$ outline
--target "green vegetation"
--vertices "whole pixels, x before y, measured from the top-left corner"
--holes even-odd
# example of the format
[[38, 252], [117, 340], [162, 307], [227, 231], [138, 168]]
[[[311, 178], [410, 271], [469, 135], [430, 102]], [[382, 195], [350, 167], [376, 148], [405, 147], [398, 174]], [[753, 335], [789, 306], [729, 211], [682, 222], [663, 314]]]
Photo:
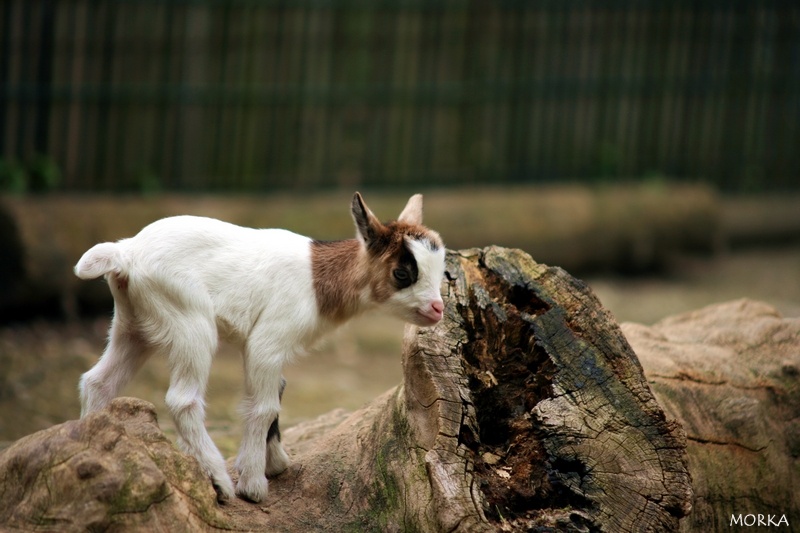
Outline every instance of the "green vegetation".
[[61, 184], [62, 174], [60, 167], [54, 159], [48, 156], [37, 154], [26, 161], [22, 162], [12, 158], [6, 159], [0, 159], [0, 193], [22, 194], [27, 192], [39, 194], [51, 192]]

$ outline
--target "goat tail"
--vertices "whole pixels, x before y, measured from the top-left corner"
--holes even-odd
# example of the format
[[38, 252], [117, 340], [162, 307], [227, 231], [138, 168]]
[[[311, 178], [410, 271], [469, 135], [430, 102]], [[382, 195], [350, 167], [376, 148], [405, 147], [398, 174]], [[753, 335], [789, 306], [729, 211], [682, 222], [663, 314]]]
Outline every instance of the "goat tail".
[[83, 255], [74, 268], [75, 275], [82, 279], [94, 279], [110, 273], [123, 274], [123, 257], [119, 243], [109, 242], [105, 242], [96, 245], [83, 254]]

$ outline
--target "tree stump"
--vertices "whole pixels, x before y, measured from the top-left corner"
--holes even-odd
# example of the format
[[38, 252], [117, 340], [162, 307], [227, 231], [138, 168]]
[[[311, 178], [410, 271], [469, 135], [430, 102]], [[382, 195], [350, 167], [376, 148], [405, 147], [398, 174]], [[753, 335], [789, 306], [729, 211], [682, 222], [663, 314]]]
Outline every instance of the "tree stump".
[[[676, 422], [667, 419], [652, 394], [637, 359], [614, 320], [585, 285], [560, 269], [537, 264], [522, 251], [494, 247], [447, 253], [444, 318], [434, 329], [407, 326], [403, 350], [404, 382], [351, 414], [339, 410], [284, 431], [284, 443], [294, 463], [287, 471], [271, 480], [268, 499], [259, 505], [236, 500], [217, 509], [208, 480], [191, 464], [139, 489], [129, 453], [115, 459], [104, 456], [105, 470], [124, 472], [119, 482], [132, 494], [156, 494], [152, 505], [138, 498], [135, 508], [120, 507], [112, 517], [92, 515], [93, 524], [129, 525], [157, 523], [159, 519], [136, 518], [135, 513], [160, 512], [204, 517], [186, 525], [187, 530], [354, 531], [674, 531], [690, 509], [691, 493], [684, 432]], [[86, 483], [86, 476], [71, 471], [48, 439], [67, 432], [82, 450], [90, 450], [91, 420], [80, 420], [24, 438], [0, 456], [0, 480], [12, 478], [47, 485], [36, 492], [20, 486], [15, 509], [35, 508], [38, 519], [0, 511], [0, 520], [13, 515], [14, 524], [34, 524], [63, 498], [91, 498], [92, 491], [69, 490], [69, 483]], [[58, 513], [60, 531], [86, 530], [80, 513]], [[160, 446], [141, 460], [157, 464], [176, 463]], [[121, 431], [113, 449], [128, 450], [128, 432]], [[47, 480], [53, 463], [59, 465], [57, 486]], [[25, 445], [39, 454], [36, 461], [25, 461]], [[125, 411], [128, 400], [117, 399], [114, 409]], [[27, 494], [42, 496], [25, 508]], [[162, 442], [147, 431], [147, 442]], [[175, 512], [164, 507], [179, 503]]]
[[269, 524], [279, 530], [329, 529], [371, 531], [425, 530], [430, 531], [527, 530], [542, 527], [581, 531], [672, 531], [690, 510], [691, 491], [683, 433], [678, 424], [667, 419], [650, 390], [637, 359], [612, 317], [585, 285], [560, 269], [537, 264], [522, 251], [492, 247], [447, 254], [445, 319], [435, 328], [406, 327], [403, 353], [404, 383], [353, 414], [337, 413], [287, 430], [283, 441], [293, 457], [294, 466], [273, 481], [265, 508]]

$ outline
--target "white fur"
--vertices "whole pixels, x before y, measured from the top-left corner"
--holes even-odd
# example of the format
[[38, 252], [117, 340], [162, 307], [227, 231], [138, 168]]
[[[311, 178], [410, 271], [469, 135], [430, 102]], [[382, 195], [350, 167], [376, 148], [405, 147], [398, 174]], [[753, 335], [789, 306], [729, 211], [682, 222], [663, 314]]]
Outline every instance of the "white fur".
[[399, 291], [393, 294], [386, 304], [387, 310], [403, 320], [422, 326], [431, 326], [440, 320], [443, 307], [440, 285], [444, 274], [445, 264], [445, 248], [441, 247], [434, 249], [428, 241], [413, 239], [406, 237], [405, 242], [417, 262], [418, 274], [418, 281], [409, 290]]
[[[267, 443], [267, 432], [280, 410], [279, 392], [283, 364], [309, 348], [332, 324], [318, 314], [312, 274], [310, 239], [284, 230], [260, 230], [245, 228], [207, 218], [183, 216], [160, 220], [144, 228], [137, 236], [114, 243], [100, 243], [86, 252], [75, 267], [76, 276], [87, 279], [106, 274], [115, 302], [115, 315], [111, 326], [108, 344], [99, 362], [81, 377], [82, 416], [107, 406], [153, 352], [167, 353], [171, 370], [170, 387], [165, 400], [178, 428], [182, 448], [194, 456], [216, 485], [222, 501], [234, 496], [234, 488], [223, 459], [204, 427], [204, 396], [211, 363], [220, 335], [242, 348], [245, 368], [244, 433], [236, 464], [240, 477], [235, 492], [251, 501], [261, 501], [267, 495], [267, 475], [280, 474], [288, 465], [288, 457], [276, 438]], [[418, 324], [433, 325], [441, 316], [440, 286], [444, 268], [444, 248], [433, 250], [423, 242], [409, 239], [407, 243], [418, 263], [419, 282], [411, 288], [395, 293], [384, 305], [391, 313]]]
[[[173, 217], [151, 224], [134, 238], [97, 245], [84, 254], [74, 270], [81, 279], [107, 273], [116, 305], [108, 346], [98, 364], [81, 378], [82, 416], [106, 406], [153, 352], [167, 352], [171, 369], [171, 384], [165, 400], [176, 422], [182, 449], [195, 456], [217, 486], [223, 499], [233, 497], [234, 491], [223, 458], [204, 429], [204, 396], [212, 358], [216, 350], [219, 334], [240, 346], [245, 356], [245, 430], [237, 464], [241, 474], [237, 493], [258, 502], [266, 495], [267, 483], [264, 472], [278, 473], [287, 467], [288, 460], [279, 443], [266, 450], [267, 430], [280, 409], [278, 394], [283, 363], [310, 347], [323, 328], [317, 313], [311, 275], [309, 239], [283, 230], [254, 230], [200, 217]], [[128, 289], [119, 288], [120, 280]]]

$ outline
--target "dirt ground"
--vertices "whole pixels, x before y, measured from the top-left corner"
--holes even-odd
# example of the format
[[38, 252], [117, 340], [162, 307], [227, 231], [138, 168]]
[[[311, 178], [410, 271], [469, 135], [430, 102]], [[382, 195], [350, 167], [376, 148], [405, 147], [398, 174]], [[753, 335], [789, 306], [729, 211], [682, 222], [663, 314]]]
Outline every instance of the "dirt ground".
[[635, 322], [651, 324], [665, 317], [711, 304], [745, 297], [764, 301], [775, 307], [785, 316], [800, 316], [800, 243], [779, 248], [746, 249], [721, 255], [715, 258], [685, 259], [671, 272], [658, 276], [625, 278], [613, 277], [598, 277], [586, 279], [604, 305], [613, 312], [619, 322]]
[[[603, 303], [621, 321], [634, 321], [649, 324], [669, 315], [723, 301], [745, 297], [764, 301], [774, 306], [786, 316], [800, 316], [800, 244], [791, 247], [741, 251], [710, 259], [696, 259], [683, 261], [672, 273], [658, 277], [621, 278], [603, 277], [586, 279]], [[27, 434], [79, 416], [77, 385], [80, 374], [92, 365], [102, 351], [108, 318], [99, 318], [71, 324], [39, 322], [0, 328], [0, 447]], [[300, 359], [284, 370], [288, 382], [281, 417], [282, 426], [287, 427], [336, 408], [354, 409], [401, 381], [400, 349], [404, 325], [392, 319], [368, 315], [354, 322], [330, 338], [313, 353]], [[240, 438], [238, 408], [242, 390], [242, 368], [240, 356], [230, 346], [222, 346], [212, 369], [207, 401], [207, 427], [225, 456], [234, 455]], [[160, 424], [167, 434], [174, 437], [174, 429], [163, 402], [168, 383], [168, 373], [165, 361], [154, 357], [125, 390], [125, 394], [145, 399], [156, 404]]]

